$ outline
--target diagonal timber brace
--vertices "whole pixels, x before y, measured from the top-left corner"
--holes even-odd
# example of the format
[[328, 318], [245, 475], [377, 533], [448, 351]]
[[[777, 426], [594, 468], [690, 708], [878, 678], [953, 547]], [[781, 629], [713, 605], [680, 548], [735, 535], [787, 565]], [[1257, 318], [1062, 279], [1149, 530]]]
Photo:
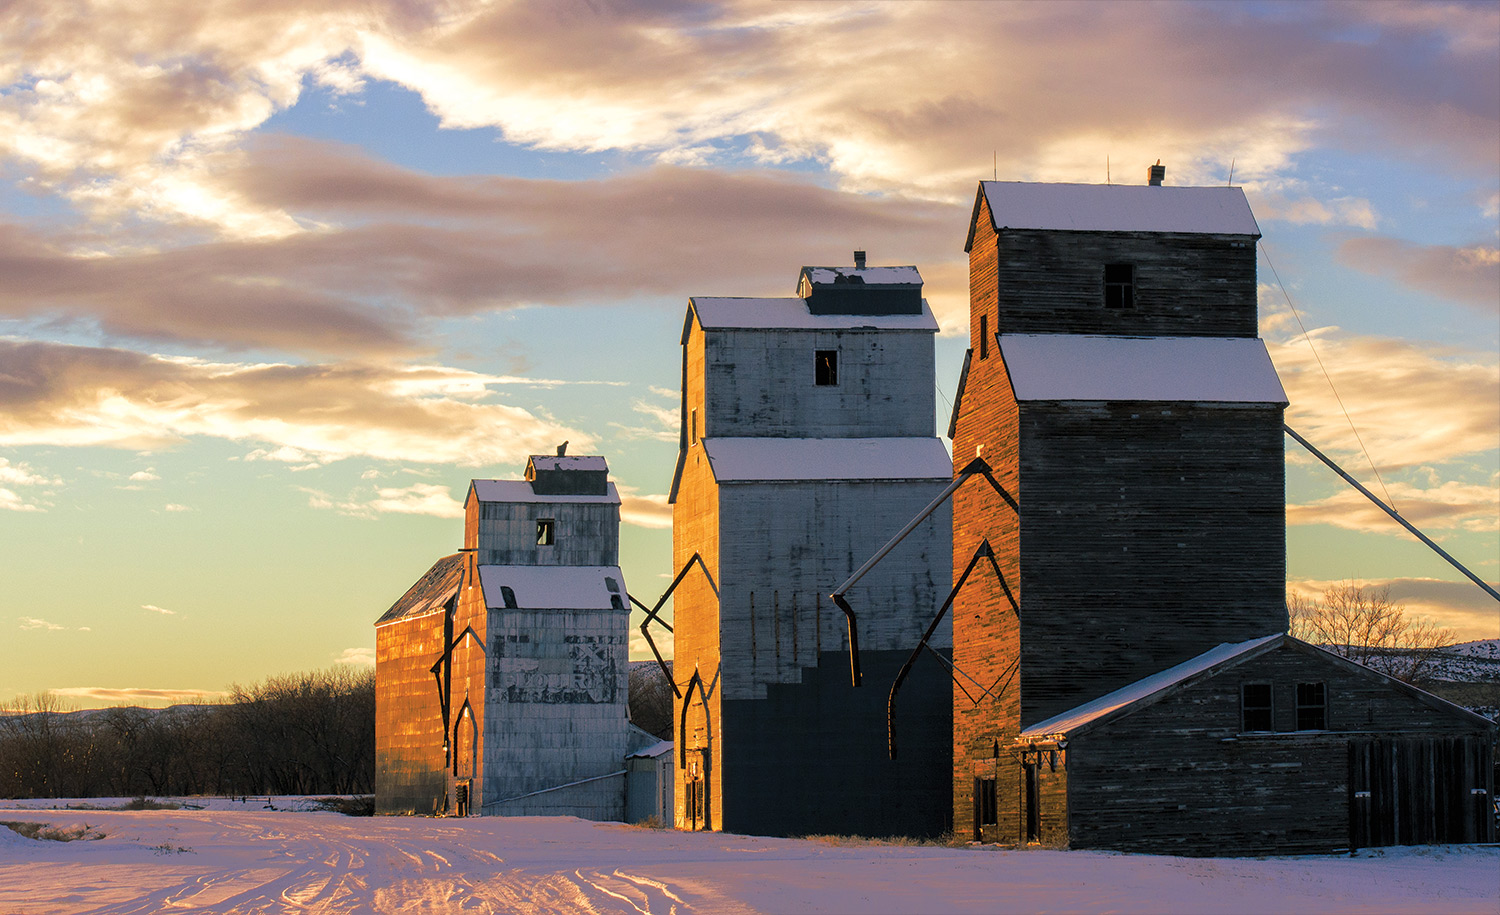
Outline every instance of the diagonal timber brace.
[[[924, 633], [918, 645], [901, 668], [892, 686], [888, 701], [888, 756], [893, 760], [897, 758], [895, 715], [896, 697], [912, 667], [924, 649], [931, 650], [929, 641], [981, 559], [987, 560], [1005, 594], [1013, 612], [1019, 621], [1019, 607], [1015, 597], [996, 561], [989, 540], [985, 539], [976, 548], [958, 581], [954, 585], [946, 599]], [[950, 664], [950, 676], [957, 680], [956, 669]]]
[[1399, 514], [1396, 510], [1385, 503], [1289, 426], [1284, 424], [1283, 428], [1286, 433], [1353, 487], [1445, 560], [1477, 585], [1490, 596], [1500, 602], [1500, 593], [1444, 550]]
[[640, 631], [650, 647], [657, 662], [671, 686], [675, 696], [682, 698], [683, 694], [678, 688], [675, 681], [649, 631], [648, 627], [654, 621], [670, 632], [674, 631], [672, 626], [660, 619], [658, 615], [666, 602], [691, 569], [695, 563], [702, 571], [716, 597], [720, 596], [718, 586], [699, 553], [695, 552], [687, 561], [653, 607], [648, 608], [632, 595], [627, 595], [630, 601], [647, 614], [640, 626]]
[[1019, 516], [1020, 508], [1017, 502], [993, 476], [991, 467], [981, 458], [977, 457], [968, 463], [954, 480], [891, 539], [830, 595], [833, 601], [846, 616], [848, 625], [852, 685], [856, 687], [862, 686], [862, 677], [860, 669], [856, 614], [844, 595], [922, 522], [950, 498], [957, 489], [974, 476], [981, 475]]

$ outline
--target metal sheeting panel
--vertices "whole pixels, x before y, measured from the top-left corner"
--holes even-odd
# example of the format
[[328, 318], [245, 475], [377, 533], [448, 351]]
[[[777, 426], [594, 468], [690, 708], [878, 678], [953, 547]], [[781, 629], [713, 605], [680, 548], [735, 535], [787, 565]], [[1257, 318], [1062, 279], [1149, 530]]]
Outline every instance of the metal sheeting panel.
[[1053, 334], [1021, 335], [1000, 335], [1000, 349], [1018, 401], [1153, 401], [1287, 404], [1288, 400], [1263, 342], [1259, 338], [1153, 337], [1148, 338]]

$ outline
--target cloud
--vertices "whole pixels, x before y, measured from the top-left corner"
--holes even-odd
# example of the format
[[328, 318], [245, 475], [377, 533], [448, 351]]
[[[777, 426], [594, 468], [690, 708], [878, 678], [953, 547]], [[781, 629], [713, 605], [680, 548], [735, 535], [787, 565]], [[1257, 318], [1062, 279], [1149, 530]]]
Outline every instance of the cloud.
[[229, 693], [223, 691], [180, 689], [82, 687], [72, 687], [47, 690], [53, 695], [60, 697], [95, 702], [118, 704], [146, 704], [211, 703], [228, 697]]
[[29, 496], [23, 495], [10, 486], [58, 486], [62, 484], [61, 480], [46, 477], [36, 473], [24, 462], [12, 464], [8, 459], [0, 457], [0, 484], [9, 484], [0, 486], [0, 510], [23, 512], [43, 512], [45, 503]]
[[[1495, 354], [1387, 338], [1341, 334], [1337, 328], [1316, 328], [1309, 333], [1375, 463], [1384, 471], [1423, 466], [1494, 451], [1500, 439], [1500, 360]], [[1359, 451], [1354, 436], [1306, 340], [1299, 337], [1283, 341], [1267, 340], [1268, 348], [1290, 400], [1286, 423], [1349, 468]], [[1302, 454], [1296, 445], [1288, 445], [1294, 455]]]
[[175, 611], [148, 604], [149, 605], [141, 605], [141, 609], [164, 615], [176, 615]]
[[462, 518], [464, 514], [462, 503], [452, 498], [447, 486], [419, 483], [406, 487], [382, 487], [369, 491], [356, 491], [345, 499], [337, 499], [320, 490], [303, 487], [297, 488], [309, 495], [309, 506], [318, 509], [329, 509], [355, 518], [372, 519], [383, 513], [420, 514], [446, 518]]
[[1321, 200], [1307, 195], [1290, 197], [1280, 193], [1264, 191], [1250, 195], [1256, 220], [1261, 223], [1281, 221], [1297, 224], [1351, 226], [1373, 230], [1377, 226], [1378, 218], [1371, 203], [1363, 198], [1343, 197]]
[[1347, 581], [1335, 581], [1307, 579], [1288, 581], [1288, 590], [1309, 598], [1317, 598], [1330, 586], [1348, 584], [1369, 588], [1379, 588], [1389, 585], [1391, 599], [1404, 607], [1410, 615], [1427, 618], [1439, 626], [1452, 629], [1458, 641], [1500, 637], [1500, 624], [1494, 600], [1469, 581], [1447, 581], [1423, 578], [1395, 578], [1391, 579], [1355, 579]]
[[649, 529], [670, 529], [672, 525], [672, 509], [665, 494], [638, 494], [633, 486], [618, 485], [621, 495], [621, 522]]
[[169, 503], [164, 506], [164, 511], [171, 513], [189, 512], [194, 510], [189, 506], [176, 503]]
[[490, 376], [441, 366], [344, 363], [307, 365], [220, 363], [155, 356], [121, 350], [0, 339], [0, 361], [7, 369], [0, 381], [0, 445], [100, 446], [141, 450], [169, 448], [195, 436], [256, 444], [267, 459], [331, 462], [358, 456], [400, 461], [462, 465], [515, 464], [568, 438], [585, 450], [593, 444], [589, 436], [516, 407], [488, 401]]
[[162, 478], [153, 472], [153, 469], [134, 472], [128, 477], [132, 481], [156, 481]]
[[67, 627], [37, 618], [29, 617], [18, 617], [20, 624], [20, 628], [24, 630], [34, 630], [57, 631], [68, 628]]
[[[641, 634], [637, 625], [632, 627], [629, 643], [629, 656], [631, 660], [654, 660], [654, 656], [646, 639]], [[654, 625], [651, 630], [651, 637], [664, 660], [673, 660], [675, 644], [674, 633]]]
[[374, 648], [358, 647], [359, 648], [347, 648], [335, 659], [334, 663], [344, 665], [373, 667], [376, 662]]
[[1471, 306], [1489, 314], [1500, 315], [1500, 249], [1483, 243], [1465, 247], [1446, 245], [1423, 245], [1386, 237], [1364, 237], [1345, 240], [1337, 249], [1336, 257], [1344, 265], [1368, 274], [1390, 278], [1414, 290]]
[[[1483, 532], [1500, 530], [1500, 489], [1495, 482], [1487, 484], [1470, 484], [1449, 480], [1428, 488], [1387, 478], [1385, 487], [1402, 517], [1430, 536], [1437, 530]], [[1352, 488], [1342, 488], [1332, 496], [1307, 503], [1286, 505], [1286, 520], [1289, 525], [1328, 524], [1351, 530], [1406, 536], [1410, 535], [1384, 512]], [[1372, 487], [1373, 491], [1384, 498], [1384, 492]]]

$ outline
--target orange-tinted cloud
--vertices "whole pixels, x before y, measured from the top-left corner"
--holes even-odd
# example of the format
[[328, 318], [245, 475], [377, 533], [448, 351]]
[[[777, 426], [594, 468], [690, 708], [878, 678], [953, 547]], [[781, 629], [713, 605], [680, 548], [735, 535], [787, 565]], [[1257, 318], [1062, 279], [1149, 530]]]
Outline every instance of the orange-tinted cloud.
[[1490, 314], [1500, 315], [1500, 249], [1483, 243], [1465, 247], [1446, 245], [1423, 245], [1385, 237], [1362, 237], [1345, 240], [1337, 250], [1337, 256], [1344, 265], [1363, 272], [1392, 278], [1409, 288], [1472, 306]]

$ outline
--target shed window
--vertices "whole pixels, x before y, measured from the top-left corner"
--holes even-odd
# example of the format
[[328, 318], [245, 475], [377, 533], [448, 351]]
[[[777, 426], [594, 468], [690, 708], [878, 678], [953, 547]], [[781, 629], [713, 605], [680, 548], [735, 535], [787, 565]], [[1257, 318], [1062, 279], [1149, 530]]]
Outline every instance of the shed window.
[[838, 352], [834, 350], [816, 350], [815, 355], [815, 384], [819, 386], [836, 386], [838, 382]]
[[1270, 683], [1247, 683], [1242, 686], [1242, 731], [1273, 731], [1272, 687]]
[[1104, 269], [1104, 307], [1112, 309], [1128, 309], [1134, 306], [1133, 288], [1134, 284], [1134, 266], [1128, 264], [1105, 264]]
[[976, 825], [981, 826], [997, 825], [998, 821], [997, 788], [997, 780], [993, 778], [975, 778], [975, 807]]
[[1297, 730], [1327, 730], [1326, 699], [1326, 688], [1324, 683], [1298, 683], [1296, 689], [1297, 713]]
[[540, 546], [549, 546], [554, 544], [555, 540], [555, 523], [554, 519], [538, 519], [536, 529], [536, 543]]

